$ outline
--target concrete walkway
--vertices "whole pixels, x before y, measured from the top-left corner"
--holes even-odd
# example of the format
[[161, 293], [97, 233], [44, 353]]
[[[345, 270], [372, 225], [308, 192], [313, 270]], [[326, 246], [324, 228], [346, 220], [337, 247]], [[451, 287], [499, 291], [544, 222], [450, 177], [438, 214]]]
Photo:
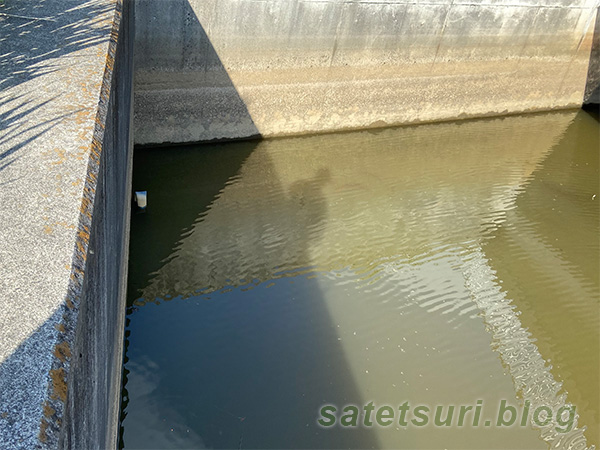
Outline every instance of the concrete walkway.
[[115, 0], [2, 0], [0, 4], [0, 425], [0, 449], [50, 448], [55, 446], [66, 393], [66, 376], [74, 334], [80, 274], [72, 267], [75, 255], [87, 252], [82, 246], [79, 227], [97, 114], [115, 12]]

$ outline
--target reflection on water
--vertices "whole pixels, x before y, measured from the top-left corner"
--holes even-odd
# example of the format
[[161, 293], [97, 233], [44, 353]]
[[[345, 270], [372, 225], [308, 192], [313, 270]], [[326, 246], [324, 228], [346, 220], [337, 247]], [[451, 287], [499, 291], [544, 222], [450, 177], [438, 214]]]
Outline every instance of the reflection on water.
[[[598, 442], [598, 196], [598, 125], [587, 113], [557, 113], [236, 144], [138, 151], [133, 188], [149, 190], [149, 210], [133, 216], [122, 433], [124, 448], [549, 448], [582, 448]], [[456, 427], [318, 428], [316, 421], [321, 404], [383, 404], [468, 405], [482, 399], [485, 404], [483, 415], [493, 420], [499, 400], [557, 407], [573, 402], [580, 413], [578, 428], [561, 435], [552, 427]]]

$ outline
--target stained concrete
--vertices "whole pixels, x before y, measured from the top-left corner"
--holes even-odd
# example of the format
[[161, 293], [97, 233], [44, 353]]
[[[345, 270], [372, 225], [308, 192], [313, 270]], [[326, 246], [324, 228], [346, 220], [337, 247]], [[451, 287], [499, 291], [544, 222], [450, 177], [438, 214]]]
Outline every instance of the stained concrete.
[[[115, 433], [116, 415], [114, 401], [109, 401], [120, 378], [122, 323], [118, 311], [125, 271], [123, 262], [129, 204], [127, 192], [130, 154], [129, 129], [131, 85], [126, 72], [114, 64], [122, 27], [122, 2], [114, 0], [4, 0], [0, 8], [0, 167], [0, 304], [0, 449], [55, 448], [74, 419], [89, 426], [78, 427], [88, 433], [81, 448], [103, 448], [110, 445], [103, 433]], [[86, 372], [75, 371], [84, 361], [90, 369]], [[82, 326], [82, 321], [95, 327], [102, 326], [101, 332]], [[88, 385], [85, 396], [73, 396]], [[89, 349], [80, 342], [92, 342]], [[104, 275], [93, 279], [95, 272]]]
[[438, 0], [426, 1], [392, 0], [384, 2], [328, 0], [324, 1], [184, 0], [136, 0], [135, 85], [135, 141], [140, 144], [197, 141], [249, 137], [255, 128], [262, 136], [277, 136], [543, 110], [579, 107], [583, 100], [598, 0]]

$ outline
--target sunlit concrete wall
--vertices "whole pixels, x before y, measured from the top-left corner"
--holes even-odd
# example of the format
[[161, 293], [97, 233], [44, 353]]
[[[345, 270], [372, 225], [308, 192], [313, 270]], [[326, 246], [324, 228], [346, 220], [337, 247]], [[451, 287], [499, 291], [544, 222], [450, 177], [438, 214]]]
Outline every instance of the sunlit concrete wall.
[[135, 140], [140, 144], [238, 138], [258, 134], [269, 136], [317, 132], [580, 106], [583, 100], [598, 0], [392, 0], [388, 2], [327, 0], [137, 0], [135, 58]]

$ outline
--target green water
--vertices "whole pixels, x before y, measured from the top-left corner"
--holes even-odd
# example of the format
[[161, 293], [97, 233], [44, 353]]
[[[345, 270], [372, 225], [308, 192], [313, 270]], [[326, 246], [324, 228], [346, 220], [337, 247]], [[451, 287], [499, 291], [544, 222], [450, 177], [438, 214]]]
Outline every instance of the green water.
[[[132, 216], [121, 443], [124, 448], [461, 448], [484, 449], [585, 448], [598, 444], [599, 402], [599, 132], [597, 120], [585, 112], [573, 111], [286, 139], [136, 151], [133, 189], [148, 191], [148, 210]], [[458, 427], [456, 413], [451, 426], [435, 426], [432, 412], [427, 426], [400, 425], [397, 414], [391, 426], [321, 427], [317, 423], [322, 405], [380, 405], [444, 406], [443, 418], [451, 405], [475, 405], [478, 399], [483, 404], [479, 426], [472, 426], [473, 416]], [[558, 432], [556, 424], [503, 427], [496, 424], [497, 406], [502, 399], [520, 409], [524, 403], [556, 409], [575, 405], [577, 421], [567, 433]]]

